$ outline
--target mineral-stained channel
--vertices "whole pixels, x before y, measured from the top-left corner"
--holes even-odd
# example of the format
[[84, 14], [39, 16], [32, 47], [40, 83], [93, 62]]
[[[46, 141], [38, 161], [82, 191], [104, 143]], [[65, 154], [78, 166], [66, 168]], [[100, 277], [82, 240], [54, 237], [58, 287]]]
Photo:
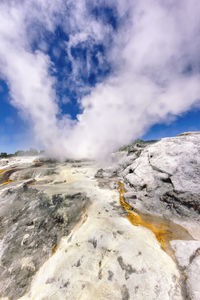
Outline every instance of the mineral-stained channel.
[[159, 216], [141, 213], [129, 205], [125, 200], [124, 195], [125, 193], [123, 184], [119, 181], [118, 183], [120, 192], [120, 203], [124, 208], [127, 212], [127, 219], [135, 226], [142, 226], [147, 228], [153, 232], [156, 238], [160, 244], [162, 249], [168, 253], [174, 260], [174, 252], [170, 244], [170, 240], [193, 240], [193, 238], [185, 228], [171, 221]]

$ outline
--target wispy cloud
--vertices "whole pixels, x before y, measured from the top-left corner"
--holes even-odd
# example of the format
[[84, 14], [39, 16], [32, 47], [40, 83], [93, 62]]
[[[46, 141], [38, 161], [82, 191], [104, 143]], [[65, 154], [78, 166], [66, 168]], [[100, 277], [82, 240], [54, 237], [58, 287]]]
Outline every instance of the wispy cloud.
[[[79, 157], [105, 157], [108, 153], [140, 136], [154, 123], [166, 120], [173, 115], [177, 115], [191, 108], [199, 103], [200, 89], [199, 56], [200, 42], [199, 32], [200, 28], [200, 3], [196, 0], [184, 0], [174, 3], [174, 1], [141, 0], [135, 1], [110, 1], [110, 6], [117, 15], [119, 25], [111, 26], [107, 21], [106, 15], [101, 16], [102, 10], [98, 11], [95, 16], [93, 7], [99, 3], [81, 0], [65, 2], [61, 0], [49, 1], [36, 0], [27, 2], [7, 1], [0, 3], [0, 69], [1, 75], [8, 83], [13, 105], [19, 109], [33, 125], [34, 134], [50, 154], [62, 157], [72, 156]], [[77, 81], [77, 88], [86, 89], [88, 94], [78, 100], [82, 111], [75, 121], [70, 119], [69, 115], [61, 115], [55, 88], [56, 84], [56, 78], [50, 71], [52, 67], [52, 61], [47, 52], [47, 41], [40, 41], [39, 50], [33, 50], [31, 46], [42, 27], [53, 32], [58, 24], [69, 37], [65, 43], [66, 51], [72, 64], [72, 74], [64, 79]], [[84, 41], [88, 47], [92, 44], [103, 43], [106, 52], [99, 54], [99, 60], [108, 62], [112, 69], [111, 74], [98, 84], [92, 87], [79, 85], [80, 70], [84, 68], [82, 61], [72, 55], [71, 50]], [[92, 66], [89, 56], [85, 67], [90, 73]], [[102, 7], [107, 5], [105, 1]], [[109, 10], [102, 13], [106, 14]]]

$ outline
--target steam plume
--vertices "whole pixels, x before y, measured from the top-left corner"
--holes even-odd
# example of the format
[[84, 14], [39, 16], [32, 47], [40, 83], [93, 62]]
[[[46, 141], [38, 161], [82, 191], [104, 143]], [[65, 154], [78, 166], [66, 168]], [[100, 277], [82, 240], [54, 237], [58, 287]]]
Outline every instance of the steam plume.
[[[190, 109], [199, 102], [200, 88], [200, 76], [199, 69], [200, 57], [199, 53], [200, 45], [200, 4], [198, 0], [166, 1], [151, 0], [125, 1], [111, 1], [110, 5], [114, 5], [119, 17], [126, 17], [126, 21], [115, 32], [107, 25], [91, 17], [88, 10], [88, 1], [80, 0], [75, 3], [69, 1], [68, 6], [73, 6], [71, 14], [66, 17], [65, 1], [59, 0], [49, 1], [37, 0], [24, 2], [10, 1], [0, 2], [0, 69], [1, 77], [7, 81], [13, 105], [32, 123], [35, 136], [50, 154], [60, 157], [82, 157], [99, 158], [104, 157], [110, 152], [140, 136], [152, 125], [158, 122], [165, 121], [173, 115], [178, 115]], [[55, 79], [49, 71], [52, 64], [50, 57], [41, 50], [35, 51], [31, 50], [31, 43], [34, 37], [30, 27], [37, 22], [52, 32], [63, 17], [62, 25], [70, 37], [66, 48], [92, 38], [95, 42], [106, 41], [109, 31], [113, 36], [112, 47], [106, 53], [106, 58], [112, 66], [112, 71], [110, 76], [90, 90], [90, 93], [79, 100], [82, 113], [77, 116], [77, 121], [70, 119], [69, 115], [58, 117], [60, 111], [55, 89]], [[79, 60], [72, 60], [74, 77], [78, 69]]]

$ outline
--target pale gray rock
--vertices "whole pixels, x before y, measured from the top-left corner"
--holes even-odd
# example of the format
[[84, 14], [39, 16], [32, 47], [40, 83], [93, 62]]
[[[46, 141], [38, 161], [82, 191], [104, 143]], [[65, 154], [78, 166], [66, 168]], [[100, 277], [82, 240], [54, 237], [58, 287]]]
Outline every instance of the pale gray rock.
[[171, 241], [171, 245], [175, 252], [175, 256], [178, 264], [181, 269], [184, 273], [186, 278], [187, 297], [192, 300], [199, 300], [200, 298], [200, 287], [199, 283], [200, 281], [200, 241], [182, 241], [176, 240], [178, 241]]
[[[28, 178], [34, 179], [34, 175], [37, 179], [39, 173], [40, 174], [49, 176], [55, 173], [55, 169], [49, 169], [49, 165], [35, 168], [34, 165], [29, 168], [18, 170], [12, 168], [12, 179], [15, 179], [17, 185], [10, 187], [2, 185], [3, 192], [1, 193], [0, 210], [0, 228], [1, 226], [0, 236], [0, 297], [7, 296], [11, 299], [17, 299], [25, 293], [29, 287], [33, 277], [45, 260], [50, 257], [57, 246], [62, 236], [68, 235], [81, 217], [83, 212], [89, 204], [89, 200], [84, 193], [72, 193], [68, 192], [57, 194], [48, 195], [44, 192], [30, 186], [26, 183]], [[11, 178], [5, 178], [10, 180]]]
[[37, 156], [24, 156], [22, 157], [15, 157], [0, 159], [0, 169], [8, 168], [12, 168], [17, 166], [18, 167], [29, 167], [33, 165], [34, 161], [38, 161], [39, 159], [39, 157]]
[[[200, 134], [181, 135], [173, 138], [165, 138], [158, 142], [144, 148], [141, 152], [140, 156], [133, 161], [124, 171], [120, 172], [120, 174], [124, 181], [125, 185], [127, 191], [136, 191], [138, 200], [136, 205], [145, 212], [150, 211], [159, 214], [164, 214], [169, 216], [173, 214], [189, 217], [193, 216], [195, 219], [199, 220], [200, 204], [200, 187], [199, 183], [200, 171]], [[127, 197], [130, 204], [131, 202], [131, 197]]]
[[[170, 220], [174, 220], [180, 224], [184, 221], [184, 225], [188, 224], [187, 228], [189, 229], [194, 220], [200, 228], [200, 186], [199, 182], [200, 174], [200, 132], [187, 133], [171, 138], [165, 138], [153, 144], [148, 144], [144, 147], [135, 144], [128, 147], [127, 158], [131, 155], [133, 160], [123, 157], [123, 161], [128, 162], [125, 168], [121, 167], [123, 164], [118, 161], [118, 169], [114, 171], [117, 175], [116, 180], [120, 180], [124, 183], [125, 189], [125, 201], [139, 211], [151, 215], [158, 215]], [[183, 295], [184, 299], [200, 299], [200, 241], [195, 240], [185, 241], [173, 240], [171, 245], [175, 252], [175, 257], [182, 276], [187, 278], [185, 286], [183, 278]], [[107, 173], [105, 169], [101, 174]]]
[[[49, 160], [37, 161], [21, 158], [0, 162], [0, 169], [5, 169], [0, 178], [0, 224], [2, 230], [0, 234], [0, 295], [9, 299], [16, 299], [21, 296], [23, 300], [66, 299], [106, 299], [167, 300], [200, 299], [199, 288], [200, 264], [199, 257], [200, 241], [192, 240], [191, 234], [186, 234], [188, 240], [171, 241], [171, 245], [175, 252], [176, 263], [161, 247], [150, 227], [134, 226], [126, 218], [127, 213], [119, 204], [119, 192], [117, 183], [120, 179], [124, 184], [126, 201], [141, 213], [147, 213], [146, 222], [158, 219], [171, 224], [170, 230], [181, 228], [172, 225], [176, 222], [195, 231], [194, 226], [199, 226], [200, 198], [199, 178], [200, 172], [200, 133], [190, 133], [152, 143], [143, 143], [139, 141], [112, 155], [111, 160], [98, 171], [93, 162], [69, 161], [63, 164]], [[53, 247], [59, 243], [57, 250], [52, 256]], [[8, 179], [14, 182], [5, 184]], [[178, 233], [171, 236], [178, 238]]]
[[187, 241], [175, 240], [173, 241], [170, 242], [170, 243], [172, 247], [175, 251], [175, 256], [178, 264], [182, 269], [186, 269], [192, 262], [195, 257], [200, 254], [200, 241], [194, 241], [196, 240], [191, 241]]
[[18, 181], [22, 180], [26, 180], [34, 178], [40, 178], [46, 176], [48, 176], [56, 174], [55, 169], [55, 167], [48, 167], [50, 168], [44, 167], [37, 167], [33, 166], [30, 168], [24, 168], [12, 173], [9, 178], [9, 180]]
[[198, 256], [194, 258], [192, 262], [188, 268], [187, 273], [188, 278], [186, 282], [187, 286], [188, 293], [191, 300], [199, 300], [200, 298], [200, 257], [198, 254]]
[[200, 173], [200, 132], [183, 134], [172, 138], [165, 138], [155, 143], [144, 143], [138, 142], [126, 147], [127, 152], [122, 150], [123, 154], [119, 153], [113, 154], [113, 160], [108, 168], [101, 169], [97, 173], [95, 177], [105, 179], [112, 178], [121, 179], [125, 185], [127, 202], [131, 205], [131, 203], [138, 209], [146, 213], [150, 212], [159, 215], [164, 215], [167, 217], [178, 216], [192, 218], [200, 222], [200, 187], [199, 183]]

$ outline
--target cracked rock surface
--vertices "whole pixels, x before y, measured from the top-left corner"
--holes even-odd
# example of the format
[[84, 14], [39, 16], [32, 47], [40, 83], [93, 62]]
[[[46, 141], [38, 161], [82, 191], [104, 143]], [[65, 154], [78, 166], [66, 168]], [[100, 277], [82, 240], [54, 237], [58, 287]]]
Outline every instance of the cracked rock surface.
[[185, 299], [200, 299], [200, 291], [198, 283], [200, 279], [200, 253], [199, 249], [200, 243], [200, 184], [200, 132], [182, 134], [172, 138], [165, 138], [157, 142], [149, 144], [140, 143], [141, 145], [135, 144], [128, 148], [128, 151], [121, 153], [116, 165], [116, 158], [114, 153], [113, 158], [114, 164], [105, 170], [100, 170], [99, 174], [103, 177], [111, 178], [116, 175], [124, 182], [125, 188], [125, 200], [135, 209], [142, 213], [154, 216], [161, 216], [176, 223], [180, 224], [189, 231], [194, 240], [187, 241], [177, 240], [172, 240], [170, 244], [175, 252], [176, 261], [181, 273], [186, 280], [183, 289], [183, 294]]
[[189, 134], [184, 134], [171, 138], [165, 138], [153, 144], [140, 145], [139, 151], [136, 144], [134, 153], [132, 145], [132, 151], [123, 157], [118, 163], [118, 169], [116, 166], [106, 169], [104, 173], [111, 177], [116, 174], [123, 179], [126, 189], [127, 200], [131, 203], [133, 203], [136, 208], [141, 209], [145, 212], [151, 212], [163, 215], [172, 216], [172, 214], [188, 217], [199, 221], [200, 203], [200, 187], [199, 183], [200, 173], [200, 133], [193, 133]]

